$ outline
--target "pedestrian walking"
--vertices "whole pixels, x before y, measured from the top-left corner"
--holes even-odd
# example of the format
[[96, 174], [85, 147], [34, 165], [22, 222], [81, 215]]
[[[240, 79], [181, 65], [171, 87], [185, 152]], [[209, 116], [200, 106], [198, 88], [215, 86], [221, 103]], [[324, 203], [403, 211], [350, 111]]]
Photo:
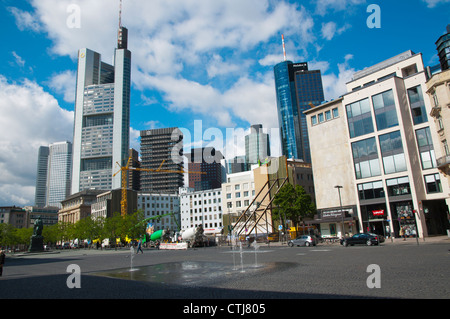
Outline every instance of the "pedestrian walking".
[[406, 240], [405, 235], [405, 231], [403, 227], [401, 227], [400, 230], [400, 237], [404, 238], [403, 239], [404, 242]]
[[138, 243], [137, 251], [136, 254], [140, 253], [139, 252], [140, 250], [143, 255], [142, 244], [142, 240], [140, 239]]
[[2, 276], [3, 268], [5, 261], [6, 256], [4, 250], [2, 249], [0, 249], [0, 277]]

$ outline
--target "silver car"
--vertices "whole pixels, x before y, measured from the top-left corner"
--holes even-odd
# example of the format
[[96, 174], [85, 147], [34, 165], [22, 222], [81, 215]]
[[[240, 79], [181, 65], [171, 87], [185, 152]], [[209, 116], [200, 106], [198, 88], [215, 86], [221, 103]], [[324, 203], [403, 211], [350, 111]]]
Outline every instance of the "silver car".
[[315, 246], [316, 244], [315, 238], [311, 236], [307, 235], [302, 235], [293, 240], [291, 240], [287, 243], [290, 247], [297, 246]]

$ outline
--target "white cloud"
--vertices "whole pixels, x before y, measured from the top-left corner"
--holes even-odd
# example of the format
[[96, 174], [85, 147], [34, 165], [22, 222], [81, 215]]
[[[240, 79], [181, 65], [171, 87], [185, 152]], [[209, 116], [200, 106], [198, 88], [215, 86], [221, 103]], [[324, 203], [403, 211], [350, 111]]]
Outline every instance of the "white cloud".
[[17, 27], [22, 31], [28, 29], [29, 29], [35, 32], [39, 32], [43, 29], [37, 17], [29, 12], [23, 11], [15, 7], [8, 7], [8, 11], [15, 17]]
[[68, 70], [58, 74], [54, 74], [48, 82], [49, 87], [59, 94], [63, 94], [63, 100], [69, 103], [75, 102], [75, 97], [76, 75], [76, 71]]
[[433, 8], [439, 5], [447, 3], [450, 3], [450, 0], [421, 0], [426, 3], [427, 3], [428, 8]]
[[331, 40], [334, 36], [336, 32], [336, 23], [334, 22], [330, 22], [322, 24], [322, 37], [328, 40]]
[[0, 108], [3, 114], [0, 118], [0, 126], [2, 130], [0, 137], [0, 205], [23, 204], [34, 204], [34, 193], [38, 148], [57, 141], [72, 140], [73, 128], [73, 113], [60, 108], [55, 98], [34, 82], [26, 80], [21, 83], [10, 83], [0, 74]]
[[349, 62], [354, 56], [348, 53], [344, 58], [344, 62], [339, 64], [338, 65], [338, 74], [332, 73], [328, 73], [322, 74], [322, 79], [324, 90], [325, 100], [330, 100], [338, 98], [347, 92], [346, 84], [351, 80], [356, 70], [350, 67]]
[[13, 57], [14, 56], [16, 64], [21, 67], [24, 67], [25, 66], [25, 62], [14, 50], [12, 53]]

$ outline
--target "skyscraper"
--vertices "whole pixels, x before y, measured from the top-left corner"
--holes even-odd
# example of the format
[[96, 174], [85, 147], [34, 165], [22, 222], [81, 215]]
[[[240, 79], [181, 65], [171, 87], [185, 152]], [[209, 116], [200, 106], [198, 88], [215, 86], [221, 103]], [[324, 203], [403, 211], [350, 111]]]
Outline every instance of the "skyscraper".
[[[221, 188], [222, 180], [222, 169], [221, 160], [224, 158], [221, 152], [212, 147], [208, 147], [204, 148], [200, 148], [192, 149], [192, 152], [186, 156], [189, 160], [188, 165], [188, 171], [193, 173], [189, 173], [189, 188], [192, 188], [196, 191], [200, 191], [218, 188]], [[205, 174], [199, 174], [198, 172], [201, 172]]]
[[55, 207], [61, 207], [61, 201], [70, 195], [72, 159], [72, 143], [66, 141], [51, 144], [48, 146], [42, 146], [39, 148], [36, 183], [35, 206], [40, 207], [46, 207], [50, 206]]
[[47, 186], [47, 192], [46, 206], [61, 207], [61, 203], [66, 197], [70, 195], [71, 181], [72, 151], [72, 143], [67, 141], [64, 142], [54, 143], [49, 146]]
[[450, 24], [448, 25], [447, 26], [447, 33], [443, 35], [436, 41], [436, 45], [440, 62], [442, 72], [443, 71], [450, 69]]
[[280, 131], [282, 154], [289, 158], [301, 159], [307, 162], [311, 162], [310, 150], [306, 119], [303, 112], [311, 107], [311, 105], [320, 105], [324, 100], [324, 96], [320, 70], [308, 70], [308, 65], [306, 62], [302, 63], [294, 63], [286, 60], [274, 66], [275, 83], [278, 115]]
[[79, 192], [85, 189], [98, 189], [109, 190], [121, 187], [121, 173], [112, 178], [116, 162], [125, 165], [128, 155], [129, 147], [130, 105], [131, 52], [127, 48], [128, 30], [120, 25], [119, 28], [118, 45], [115, 51], [113, 66], [101, 61], [101, 54], [88, 49], [80, 49], [78, 55], [78, 66], [75, 111], [75, 119], [73, 145], [72, 194]]
[[38, 153], [37, 172], [36, 178], [35, 199], [35, 206], [40, 207], [45, 207], [46, 203], [47, 195], [46, 196], [47, 180], [48, 159], [49, 153], [49, 147], [45, 146], [40, 146]]
[[141, 191], [147, 192], [166, 193], [178, 193], [178, 188], [184, 186], [184, 176], [181, 172], [183, 169], [183, 134], [177, 127], [169, 128], [146, 130], [140, 131], [141, 141], [141, 169], [162, 170], [161, 172], [141, 172]]
[[245, 136], [245, 143], [246, 163], [250, 165], [253, 164], [258, 164], [258, 161], [264, 161], [270, 154], [270, 150], [269, 135], [263, 132], [261, 123], [256, 125], [252, 125], [250, 134]]

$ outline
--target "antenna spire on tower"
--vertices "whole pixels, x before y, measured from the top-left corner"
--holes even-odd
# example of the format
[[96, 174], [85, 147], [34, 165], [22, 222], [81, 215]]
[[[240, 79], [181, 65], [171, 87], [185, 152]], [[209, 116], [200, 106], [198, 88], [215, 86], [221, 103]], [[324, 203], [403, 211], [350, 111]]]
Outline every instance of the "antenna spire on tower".
[[121, 15], [122, 17], [122, 0], [120, 0], [119, 15], [119, 28], [123, 27], [122, 26]]
[[284, 34], [282, 34], [282, 41], [283, 49], [284, 61], [285, 61], [287, 60], [286, 55], [285, 43], [284, 38]]
[[122, 24], [122, 0], [120, 0], [119, 15], [119, 20], [118, 39], [118, 49], [127, 49], [128, 36], [128, 32], [127, 28], [123, 27]]

